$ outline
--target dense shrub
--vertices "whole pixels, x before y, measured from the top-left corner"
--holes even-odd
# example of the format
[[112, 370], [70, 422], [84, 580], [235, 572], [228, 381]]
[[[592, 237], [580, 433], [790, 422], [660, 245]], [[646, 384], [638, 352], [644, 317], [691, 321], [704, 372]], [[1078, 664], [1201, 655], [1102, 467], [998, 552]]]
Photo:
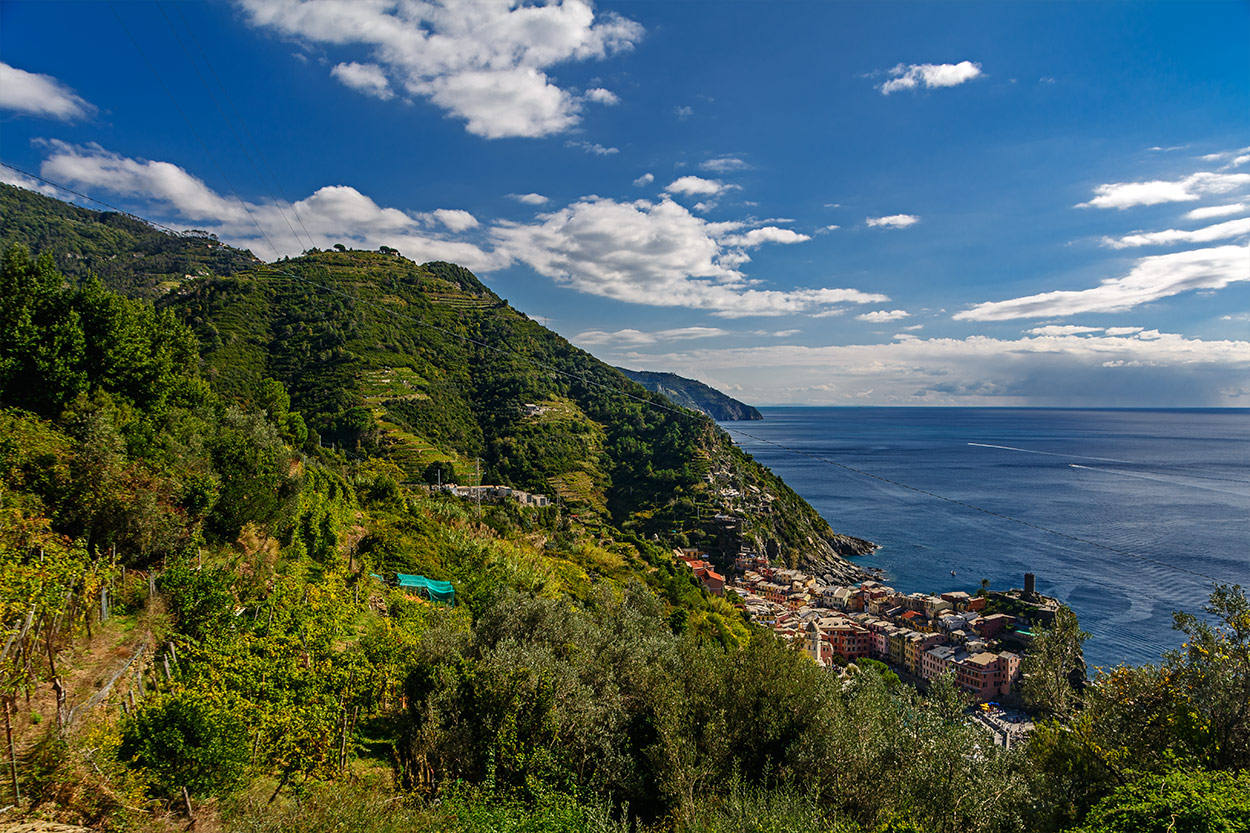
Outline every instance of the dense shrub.
[[183, 691], [155, 696], [140, 707], [124, 726], [118, 757], [134, 768], [144, 770], [153, 794], [173, 798], [185, 787], [192, 795], [215, 795], [230, 789], [241, 780], [248, 757], [245, 731], [238, 717], [230, 709], [211, 702], [204, 696]]

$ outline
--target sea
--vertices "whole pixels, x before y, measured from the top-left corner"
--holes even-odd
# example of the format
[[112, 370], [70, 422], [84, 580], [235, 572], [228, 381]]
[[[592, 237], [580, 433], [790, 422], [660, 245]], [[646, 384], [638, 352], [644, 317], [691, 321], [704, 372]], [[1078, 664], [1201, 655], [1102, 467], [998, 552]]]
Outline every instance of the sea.
[[874, 541], [880, 549], [855, 561], [884, 570], [886, 582], [904, 592], [977, 591], [987, 579], [991, 589], [1022, 587], [1025, 572], [1035, 573], [1038, 591], [1070, 605], [1090, 635], [1084, 649], [1089, 668], [1160, 661], [1163, 651], [1179, 647], [1184, 637], [1172, 628], [1172, 611], [1200, 613], [1215, 581], [1250, 586], [1250, 409], [1088, 410], [1071, 409], [762, 407], [763, 421], [721, 423], [742, 449], [779, 475], [827, 519], [835, 531]]

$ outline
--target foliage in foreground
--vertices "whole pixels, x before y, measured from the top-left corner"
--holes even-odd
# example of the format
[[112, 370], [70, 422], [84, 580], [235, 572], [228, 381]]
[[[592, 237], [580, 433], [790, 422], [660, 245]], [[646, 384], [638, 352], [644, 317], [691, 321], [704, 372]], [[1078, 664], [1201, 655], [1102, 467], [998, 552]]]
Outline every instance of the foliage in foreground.
[[[475, 513], [454, 499], [405, 494], [401, 466], [323, 453], [281, 384], [258, 374], [244, 399], [231, 402], [201, 379], [189, 331], [172, 317], [106, 292], [93, 280], [68, 286], [45, 260], [11, 250], [0, 277], [0, 612], [12, 638], [0, 663], [8, 706], [51, 686], [63, 704], [62, 650], [90, 631], [99, 591], [110, 585], [131, 612], [143, 599], [119, 580], [117, 566], [161, 566], [153, 630], [171, 670], [146, 674], [148, 696], [122, 718], [114, 711], [66, 740], [53, 733], [22, 759], [28, 806], [120, 830], [170, 812], [183, 788], [199, 803], [217, 795], [224, 829], [491, 830], [892, 830], [963, 831], [1181, 829], [1220, 831], [1244, 826], [1250, 731], [1250, 608], [1240, 587], [1215, 587], [1205, 618], [1177, 615], [1188, 643], [1159, 664], [1105, 671], [1084, 686], [1079, 625], [1063, 616], [1029, 660], [1029, 699], [1049, 714], [1025, 747], [1003, 752], [964, 719], [965, 701], [948, 679], [922, 697], [868, 661], [844, 682], [766, 634], [749, 630], [735, 610], [674, 569], [661, 548], [598, 514], [577, 523], [558, 513], [497, 507]], [[568, 389], [587, 409], [561, 429], [590, 447], [605, 442], [614, 456], [593, 488], [612, 486], [618, 520], [637, 507], [620, 489], [696, 485], [688, 436], [665, 419], [648, 423], [596, 391]], [[409, 414], [458, 448], [476, 449], [470, 401], [525, 442], [495, 444], [497, 471], [529, 472], [552, 447], [504, 406], [535, 392], [498, 367], [463, 397], [461, 414]], [[328, 345], [325, 375], [296, 399], [316, 406], [314, 428], [357, 438], [357, 450], [370, 451], [369, 427], [340, 371], [359, 360]], [[417, 572], [454, 580], [462, 606], [450, 610], [403, 596], [370, 577], [375, 570]], [[416, 277], [477, 292], [467, 274], [437, 263]], [[679, 502], [627, 526], [663, 528], [694, 503]], [[584, 414], [625, 419], [616, 433], [599, 434]], [[352, 328], [352, 311], [343, 307], [329, 323]], [[501, 339], [510, 326], [478, 322]], [[376, 264], [344, 253], [345, 266]]]

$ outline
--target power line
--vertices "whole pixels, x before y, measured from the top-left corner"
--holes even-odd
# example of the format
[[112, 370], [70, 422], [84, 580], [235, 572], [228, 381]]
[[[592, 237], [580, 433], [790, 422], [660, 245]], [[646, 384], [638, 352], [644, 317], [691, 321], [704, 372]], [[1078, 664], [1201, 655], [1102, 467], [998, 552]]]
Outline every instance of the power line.
[[210, 162], [214, 166], [237, 201], [259, 232], [276, 257], [279, 251], [233, 185], [199, 133], [158, 71], [124, 21], [113, 4], [109, 1], [108, 6], [113, 12], [119, 23], [185, 123], [189, 131], [200, 145]]
[[206, 65], [216, 80], [248, 139], [252, 144], [283, 199], [290, 208], [311, 246], [315, 246], [315, 240], [304, 224], [295, 204], [286, 194], [281, 182], [273, 170], [260, 144], [255, 139], [229, 93], [228, 89], [217, 74], [205, 51], [194, 34], [194, 28], [190, 26], [182, 12], [182, 3], [177, 3], [175, 7], [192, 41], [203, 57]]
[[[222, 119], [226, 124], [244, 156], [281, 215], [288, 229], [300, 248], [306, 248], [304, 243], [292, 225], [282, 204], [276, 197], [253, 159], [251, 154], [212, 89], [207, 80], [184, 43], [181, 35], [166, 11], [163, 3], [158, 0], [156, 4], [181, 49], [197, 75]], [[228, 93], [213, 68], [202, 48], [194, 38], [193, 32], [179, 9], [179, 16], [200, 53], [202, 58], [228, 99]], [[231, 106], [237, 119], [243, 124], [242, 118], [231, 101]], [[315, 245], [310, 235], [309, 235], [307, 249]]]
[[27, 177], [93, 203], [103, 206], [114, 212], [118, 213], [144, 224], [179, 237], [187, 237], [186, 233], [137, 215], [96, 198], [7, 163], [0, 160], [0, 167], [6, 168]]
[[[394, 317], [489, 351], [510, 356], [559, 376], [621, 395], [646, 407], [667, 412], [683, 418], [702, 422], [711, 420], [705, 415], [668, 405], [650, 398], [640, 396], [617, 386], [600, 382], [586, 376], [570, 372], [515, 349], [499, 344], [487, 342], [440, 326], [420, 317], [406, 314], [381, 303], [363, 298], [346, 291], [288, 271], [277, 269], [267, 263], [253, 269], [253, 274], [276, 278], [288, 278], [349, 300], [356, 304], [378, 310]], [[1079, 536], [921, 488], [748, 432], [742, 429], [721, 427], [726, 433], [743, 437], [834, 467], [953, 505], [1073, 542], [1131, 558], [1141, 562], [1187, 574], [1213, 582], [1221, 580], [1208, 574]], [[34, 178], [72, 193], [79, 193], [40, 177]], [[4, 166], [21, 173], [25, 172], [1, 162]], [[101, 201], [81, 195], [103, 205]], [[168, 228], [155, 223], [149, 224], [162, 228]]]

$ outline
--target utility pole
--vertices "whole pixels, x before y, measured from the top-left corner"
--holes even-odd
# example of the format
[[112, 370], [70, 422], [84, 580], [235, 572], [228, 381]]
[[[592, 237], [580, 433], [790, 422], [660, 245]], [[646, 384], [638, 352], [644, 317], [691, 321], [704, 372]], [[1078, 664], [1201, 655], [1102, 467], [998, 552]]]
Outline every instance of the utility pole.
[[481, 512], [481, 491], [482, 487], [480, 465], [480, 456], [475, 459], [475, 477], [477, 484], [476, 495], [477, 513], [480, 518]]

